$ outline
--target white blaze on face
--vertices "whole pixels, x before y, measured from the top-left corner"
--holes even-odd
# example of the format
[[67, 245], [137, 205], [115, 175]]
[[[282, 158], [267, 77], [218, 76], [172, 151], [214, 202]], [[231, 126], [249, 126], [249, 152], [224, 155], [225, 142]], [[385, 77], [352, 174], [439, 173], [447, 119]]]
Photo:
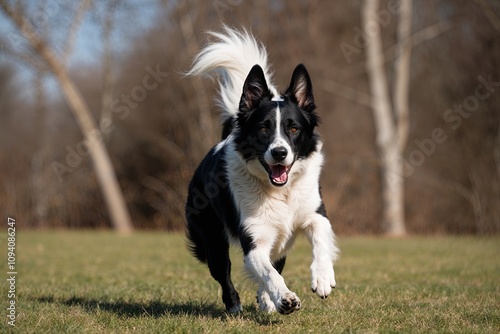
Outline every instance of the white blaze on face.
[[[282, 184], [287, 183], [289, 169], [293, 162], [294, 156], [292, 149], [286, 140], [283, 133], [282, 119], [281, 111], [278, 103], [276, 110], [276, 127], [274, 133], [274, 139], [267, 149], [264, 155], [264, 159], [270, 168], [271, 172], [271, 177], [275, 183]], [[272, 151], [277, 148], [283, 148], [287, 151], [286, 157], [282, 160], [278, 161], [272, 156]]]
[[284, 98], [280, 96], [275, 96], [270, 100], [272, 101], [283, 102], [284, 100]]

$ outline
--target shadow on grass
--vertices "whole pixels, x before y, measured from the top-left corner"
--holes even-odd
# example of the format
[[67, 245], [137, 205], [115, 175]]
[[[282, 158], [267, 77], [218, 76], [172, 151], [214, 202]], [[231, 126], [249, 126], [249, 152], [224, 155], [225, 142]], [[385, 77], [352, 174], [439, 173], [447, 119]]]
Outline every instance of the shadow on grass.
[[36, 298], [36, 301], [43, 303], [50, 303], [63, 305], [71, 307], [80, 307], [90, 314], [100, 310], [113, 313], [123, 317], [145, 317], [158, 318], [169, 315], [176, 316], [182, 316], [209, 317], [215, 319], [225, 320], [231, 318], [240, 318], [254, 322], [260, 325], [270, 325], [282, 322], [271, 314], [268, 314], [261, 311], [254, 305], [246, 306], [244, 311], [238, 315], [233, 315], [229, 314], [222, 308], [213, 303], [205, 304], [193, 302], [181, 303], [167, 303], [159, 301], [152, 301], [144, 303], [121, 301], [108, 301], [104, 300], [88, 299], [80, 297], [74, 297], [67, 299], [61, 299], [50, 296]]

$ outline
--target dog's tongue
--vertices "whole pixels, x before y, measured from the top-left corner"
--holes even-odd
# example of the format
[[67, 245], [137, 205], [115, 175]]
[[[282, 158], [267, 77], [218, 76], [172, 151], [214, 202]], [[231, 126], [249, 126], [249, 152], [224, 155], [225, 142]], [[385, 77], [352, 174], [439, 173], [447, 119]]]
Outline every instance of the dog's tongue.
[[287, 180], [288, 175], [287, 174], [287, 169], [285, 166], [281, 165], [273, 165], [275, 166], [270, 166], [271, 172], [271, 176], [274, 182], [279, 183], [285, 183]]

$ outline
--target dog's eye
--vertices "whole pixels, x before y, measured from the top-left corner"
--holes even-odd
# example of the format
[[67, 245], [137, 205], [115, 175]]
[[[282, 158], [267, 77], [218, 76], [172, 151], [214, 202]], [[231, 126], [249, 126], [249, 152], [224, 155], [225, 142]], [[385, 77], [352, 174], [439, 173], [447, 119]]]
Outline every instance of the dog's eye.
[[299, 129], [296, 127], [292, 126], [290, 129], [290, 132], [293, 134], [295, 134], [299, 132]]
[[259, 132], [263, 133], [267, 133], [267, 127], [265, 126], [261, 126], [259, 130]]

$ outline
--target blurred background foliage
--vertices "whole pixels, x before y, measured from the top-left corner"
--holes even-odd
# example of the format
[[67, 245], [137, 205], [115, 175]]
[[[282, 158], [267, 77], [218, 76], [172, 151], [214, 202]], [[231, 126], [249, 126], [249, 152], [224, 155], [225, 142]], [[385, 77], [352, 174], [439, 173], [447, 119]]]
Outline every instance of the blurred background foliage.
[[[327, 211], [337, 234], [382, 233], [381, 219], [382, 209], [379, 164], [374, 140], [376, 136], [367, 79], [360, 8], [362, 1], [214, 0], [210, 1], [88, 1], [84, 7], [80, 1], [24, 1], [25, 15], [37, 30], [37, 34], [60, 55], [98, 122], [111, 119], [111, 124], [102, 122], [102, 134], [136, 228], [178, 230], [184, 226], [184, 204], [189, 180], [198, 163], [220, 137], [217, 108], [213, 99], [217, 86], [215, 80], [183, 77], [198, 50], [209, 41], [205, 31], [221, 29], [222, 24], [250, 29], [267, 47], [277, 86], [284, 90], [296, 64], [304, 62], [312, 77], [326, 159], [321, 182]], [[500, 233], [500, 3], [492, 0], [426, 0], [414, 2], [412, 31], [423, 38], [412, 49], [410, 89], [410, 131], [408, 144], [403, 156], [410, 169], [405, 176], [406, 228], [411, 233], [468, 233], [487, 234]], [[82, 135], [55, 81], [26, 45], [4, 14], [0, 18], [1, 43], [0, 58], [0, 211], [17, 219], [20, 228], [109, 228], [110, 220], [88, 156], [83, 154]], [[381, 25], [388, 75], [393, 69], [396, 16], [390, 14]], [[488, 97], [468, 107], [472, 110], [466, 118], [454, 110], [452, 123], [445, 116], [448, 110], [473, 102], [481, 78], [492, 81]], [[442, 129], [447, 140], [424, 148], [435, 129]], [[69, 167], [63, 172], [57, 170], [55, 162]], [[382, 1], [381, 10], [388, 8], [390, 2]]]

